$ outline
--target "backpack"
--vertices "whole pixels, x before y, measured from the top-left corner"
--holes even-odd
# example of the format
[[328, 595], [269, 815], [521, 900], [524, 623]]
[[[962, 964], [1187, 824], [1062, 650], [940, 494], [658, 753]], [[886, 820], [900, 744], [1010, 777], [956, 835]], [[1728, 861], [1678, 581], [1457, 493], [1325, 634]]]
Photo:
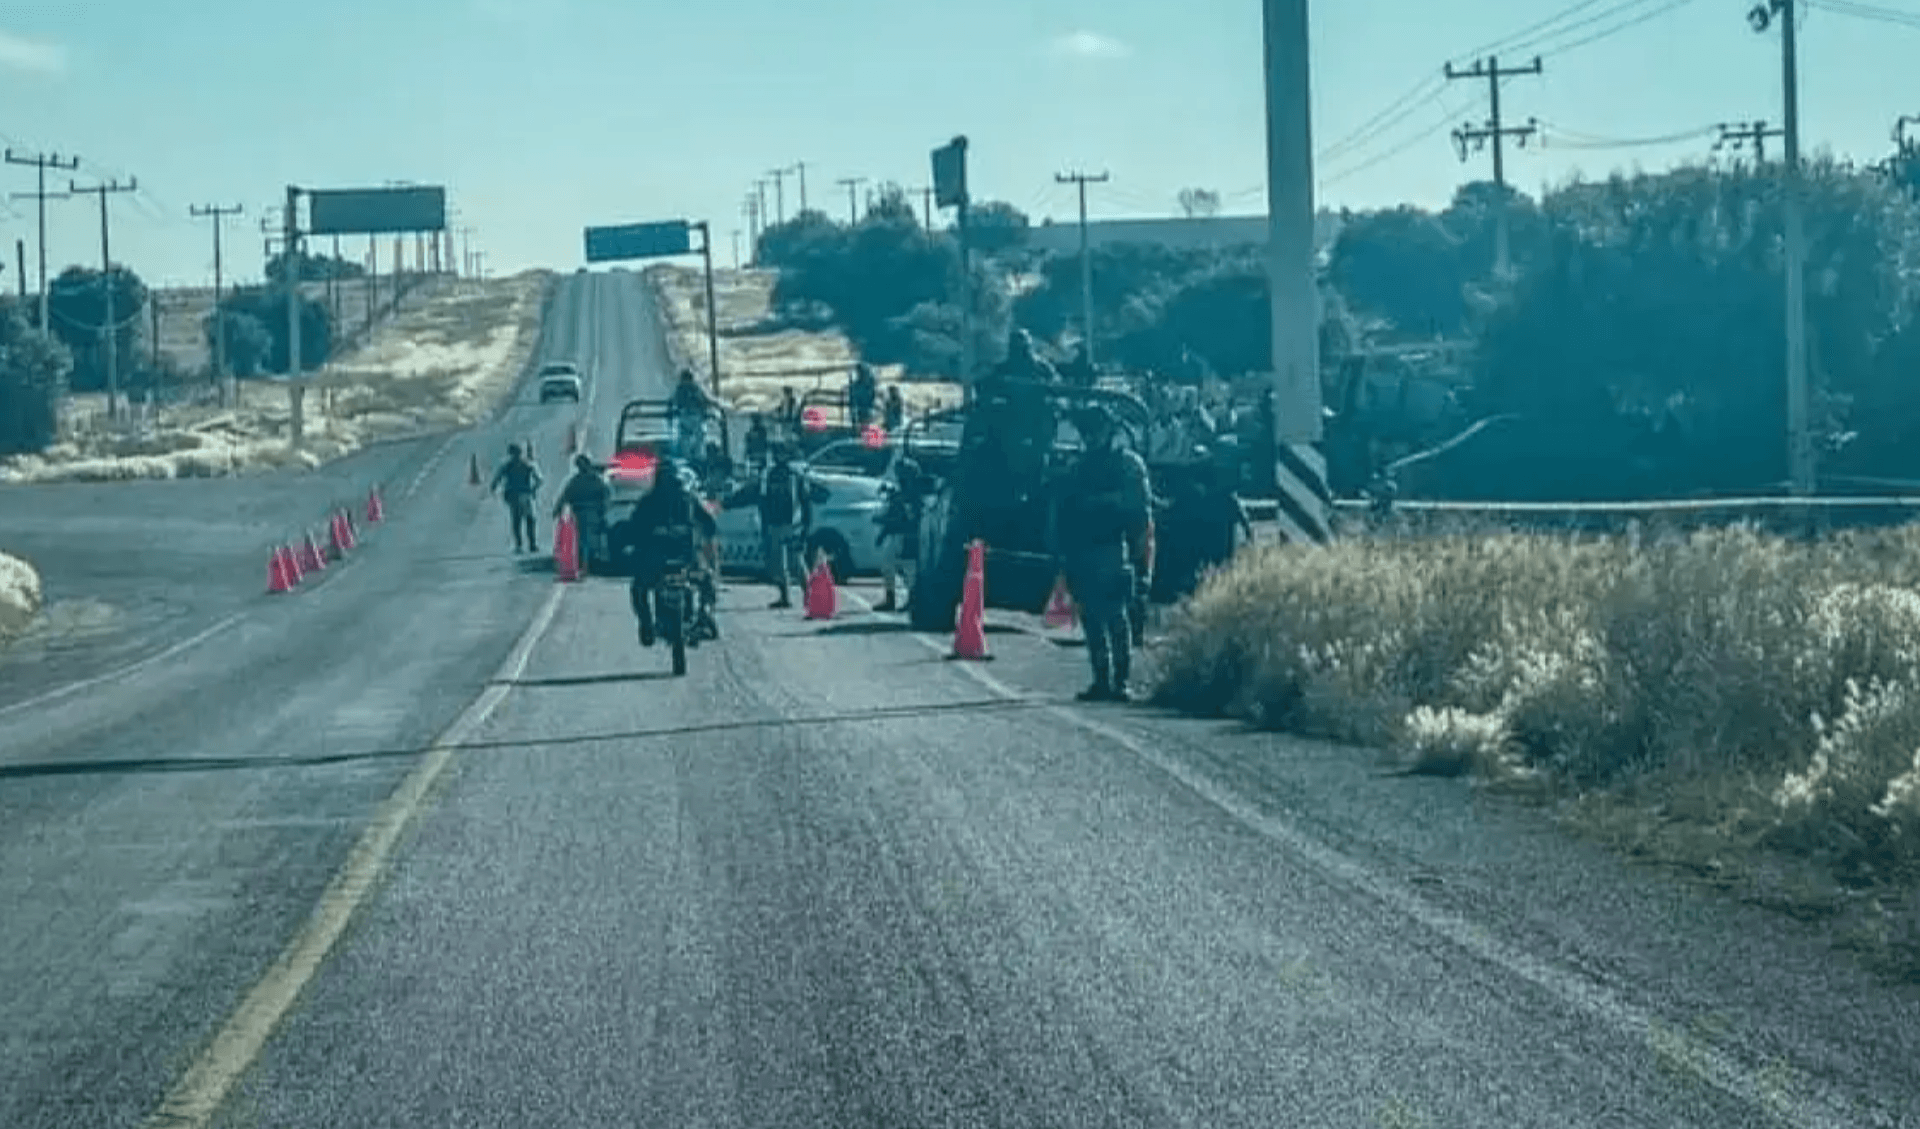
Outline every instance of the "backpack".
[[795, 521], [801, 508], [799, 477], [789, 462], [775, 461], [768, 469], [762, 483], [760, 511], [763, 524], [786, 525]]

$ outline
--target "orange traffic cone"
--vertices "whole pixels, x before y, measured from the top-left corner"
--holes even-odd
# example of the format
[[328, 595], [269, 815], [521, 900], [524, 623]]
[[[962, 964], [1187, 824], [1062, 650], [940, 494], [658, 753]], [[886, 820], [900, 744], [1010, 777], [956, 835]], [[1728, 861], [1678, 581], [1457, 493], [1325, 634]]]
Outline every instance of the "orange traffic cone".
[[574, 582], [580, 579], [578, 556], [577, 524], [570, 508], [563, 510], [561, 517], [555, 526], [553, 542], [557, 581], [562, 582]]
[[340, 524], [345, 549], [351, 551], [357, 546], [357, 539], [351, 514], [349, 510], [344, 508], [339, 511], [338, 518]]
[[1067, 628], [1073, 626], [1079, 617], [1064, 572], [1058, 578], [1043, 617], [1043, 624], [1049, 628]]
[[293, 583], [290, 579], [285, 566], [286, 562], [283, 553], [279, 548], [275, 548], [270, 555], [268, 593], [273, 594], [290, 592], [293, 588]]
[[470, 455], [469, 480], [469, 485], [476, 486], [482, 485], [483, 481], [478, 457], [475, 453]]
[[282, 545], [279, 550], [283, 563], [283, 569], [290, 584], [296, 586], [304, 580], [304, 573], [296, 555], [290, 546]]
[[338, 514], [337, 513], [328, 520], [329, 539], [331, 555], [337, 560], [344, 559], [347, 552], [347, 548], [344, 531]]
[[964, 578], [961, 605], [957, 621], [952, 652], [948, 658], [976, 661], [990, 661], [984, 629], [984, 542], [976, 540], [970, 543], [967, 570]]
[[366, 510], [366, 519], [369, 524], [381, 523], [384, 519], [384, 509], [377, 484], [370, 488]]
[[832, 619], [837, 613], [837, 591], [826, 553], [822, 550], [816, 553], [816, 564], [808, 579], [804, 599], [805, 618], [811, 620]]
[[302, 545], [299, 551], [299, 563], [303, 572], [315, 572], [322, 571], [326, 568], [324, 556], [316, 542], [310, 530], [304, 532]]

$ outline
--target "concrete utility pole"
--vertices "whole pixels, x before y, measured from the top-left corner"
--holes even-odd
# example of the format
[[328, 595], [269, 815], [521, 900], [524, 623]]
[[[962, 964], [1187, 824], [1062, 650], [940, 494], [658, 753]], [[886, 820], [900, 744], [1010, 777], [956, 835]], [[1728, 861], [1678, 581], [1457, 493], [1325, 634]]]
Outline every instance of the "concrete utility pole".
[[16, 198], [31, 198], [37, 201], [37, 239], [39, 309], [38, 316], [39, 329], [44, 335], [50, 331], [49, 320], [46, 219], [46, 200], [66, 198], [67, 193], [48, 193], [46, 187], [47, 170], [72, 171], [79, 167], [78, 157], [63, 158], [54, 154], [17, 155], [10, 148], [5, 151], [4, 158], [6, 163], [36, 168], [38, 179], [36, 192], [16, 194]]
[[769, 171], [767, 175], [772, 178], [775, 190], [775, 200], [774, 221], [777, 225], [785, 222], [784, 203], [784, 178], [792, 172], [791, 168], [783, 168]]
[[297, 449], [304, 441], [304, 405], [302, 321], [302, 287], [304, 272], [304, 256], [298, 219], [298, 202], [303, 190], [290, 184], [286, 189], [282, 243], [284, 252], [283, 275], [287, 290], [286, 302], [290, 422], [289, 427], [290, 445]]
[[758, 247], [761, 230], [761, 220], [760, 201], [757, 194], [749, 193], [744, 202], [743, 213], [748, 223], [748, 265], [757, 265]]
[[791, 170], [797, 179], [799, 207], [796, 215], [807, 210], [806, 168], [808, 164], [804, 161], [797, 161]]
[[730, 233], [733, 253], [732, 268], [738, 270], [741, 265], [741, 240], [742, 232], [738, 229], [731, 229]]
[[1785, 153], [1783, 162], [1785, 251], [1785, 298], [1788, 440], [1788, 460], [1791, 494], [1810, 497], [1815, 491], [1817, 469], [1810, 431], [1810, 393], [1808, 385], [1805, 321], [1804, 278], [1806, 254], [1799, 142], [1796, 21], [1798, 14], [1795, 0], [1763, 0], [1747, 14], [1751, 26], [1762, 34], [1778, 21], [1781, 35], [1783, 103], [1782, 132]]
[[1505, 277], [1509, 270], [1509, 235], [1506, 181], [1504, 171], [1504, 139], [1513, 136], [1523, 148], [1526, 140], [1537, 131], [1537, 122], [1531, 119], [1525, 126], [1507, 127], [1503, 125], [1499, 80], [1506, 77], [1543, 74], [1542, 60], [1537, 56], [1525, 67], [1501, 68], [1496, 57], [1490, 56], [1469, 70], [1457, 70], [1449, 62], [1444, 72], [1448, 80], [1485, 79], [1489, 86], [1490, 118], [1486, 128], [1463, 127], [1455, 130], [1453, 136], [1463, 161], [1467, 159], [1469, 145], [1478, 150], [1490, 141], [1492, 145], [1494, 180], [1498, 190], [1496, 205], [1496, 276]]
[[[1275, 438], [1277, 445], [1318, 443], [1323, 436], [1318, 346], [1320, 316], [1316, 256], [1307, 0], [1265, 0], [1264, 25], [1269, 217], [1269, 274], [1272, 310]], [[1327, 515], [1321, 511], [1315, 524], [1324, 536]]]
[[840, 178], [836, 183], [847, 190], [849, 213], [849, 225], [856, 225], [858, 221], [856, 190], [868, 180], [864, 177]]
[[112, 181], [83, 188], [76, 182], [70, 182], [69, 192], [73, 195], [92, 194], [98, 195], [101, 227], [102, 281], [104, 309], [101, 329], [107, 380], [108, 401], [107, 412], [109, 421], [117, 421], [119, 417], [118, 328], [114, 300], [114, 281], [110, 251], [110, 215], [107, 201], [110, 194], [137, 191], [137, 179], [130, 179], [125, 185]]
[[1754, 149], [1756, 165], [1763, 164], [1765, 160], [1765, 143], [1767, 138], [1784, 136], [1784, 130], [1779, 128], [1769, 128], [1764, 120], [1736, 123], [1718, 123], [1719, 136], [1712, 147], [1715, 152], [1724, 149], [1736, 150], [1750, 144]]
[[768, 205], [766, 193], [767, 181], [763, 178], [754, 182], [754, 192], [761, 230], [763, 233], [770, 224], [771, 211]]
[[222, 230], [226, 217], [242, 214], [243, 209], [240, 205], [224, 208], [215, 205], [190, 207], [190, 215], [196, 218], [208, 218], [212, 219], [214, 282], [213, 300], [214, 320], [214, 376], [220, 386], [223, 403], [231, 406], [236, 400], [236, 389], [232, 388], [226, 362], [226, 323], [220, 309], [223, 284]]
[[1087, 207], [1087, 184], [1092, 183], [1105, 183], [1111, 178], [1107, 172], [1092, 175], [1077, 173], [1055, 174], [1056, 183], [1076, 185], [1078, 194], [1083, 338], [1087, 361], [1092, 364], [1094, 357], [1094, 325], [1091, 264]]

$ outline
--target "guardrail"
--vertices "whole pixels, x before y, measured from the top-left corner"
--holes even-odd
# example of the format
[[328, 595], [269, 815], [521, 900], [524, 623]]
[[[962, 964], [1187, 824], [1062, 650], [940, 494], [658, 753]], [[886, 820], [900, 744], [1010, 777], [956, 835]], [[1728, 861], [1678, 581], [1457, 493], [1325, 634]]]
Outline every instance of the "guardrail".
[[[1748, 521], [1767, 526], [1840, 528], [1899, 524], [1920, 517], [1920, 495], [1795, 497], [1781, 496], [1693, 499], [1660, 499], [1596, 502], [1516, 502], [1397, 500], [1384, 515], [1377, 515], [1372, 502], [1364, 499], [1339, 499], [1333, 505], [1341, 517], [1409, 527], [1463, 519], [1521, 527], [1597, 530], [1622, 528], [1634, 522], [1674, 526], [1725, 524]], [[1277, 502], [1267, 499], [1249, 499], [1244, 503], [1251, 520], [1276, 518]]]

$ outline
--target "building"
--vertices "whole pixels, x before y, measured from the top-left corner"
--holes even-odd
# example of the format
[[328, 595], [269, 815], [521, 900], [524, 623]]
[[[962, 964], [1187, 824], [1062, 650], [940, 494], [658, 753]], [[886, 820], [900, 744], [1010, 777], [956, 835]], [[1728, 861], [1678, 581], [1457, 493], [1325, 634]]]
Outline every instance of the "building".
[[[1087, 237], [1091, 246], [1115, 243], [1151, 243], [1180, 248], [1221, 247], [1265, 243], [1268, 238], [1268, 217], [1261, 215], [1231, 216], [1222, 215], [1207, 217], [1179, 217], [1088, 220]], [[1071, 254], [1079, 251], [1080, 225], [1074, 220], [1055, 222], [1048, 218], [1029, 227], [1028, 245], [1035, 250]], [[1317, 235], [1320, 251], [1326, 252], [1340, 227], [1337, 213], [1321, 212]]]

